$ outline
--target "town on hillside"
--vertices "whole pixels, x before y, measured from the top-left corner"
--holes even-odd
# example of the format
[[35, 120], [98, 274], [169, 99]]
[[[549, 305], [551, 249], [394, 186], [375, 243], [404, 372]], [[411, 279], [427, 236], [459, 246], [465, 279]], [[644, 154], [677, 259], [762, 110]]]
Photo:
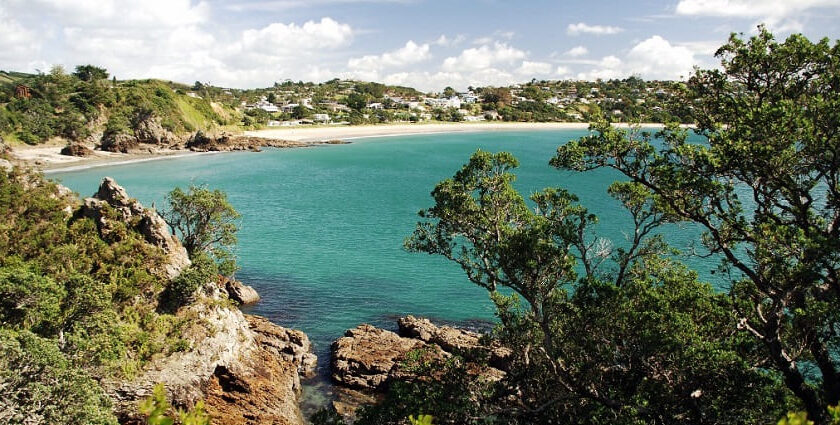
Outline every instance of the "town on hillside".
[[646, 81], [637, 77], [615, 80], [578, 81], [568, 80], [538, 80], [502, 87], [469, 87], [462, 91], [447, 87], [439, 92], [422, 92], [413, 88], [359, 81], [335, 79], [321, 83], [284, 81], [267, 88], [251, 89], [226, 88], [196, 81], [193, 85], [157, 80], [118, 80], [105, 69], [83, 64], [70, 73], [58, 65], [46, 73], [32, 74], [0, 71], [0, 135], [7, 140], [36, 144], [58, 137], [71, 141], [88, 141], [119, 144], [120, 134], [137, 135], [150, 125], [167, 134], [183, 135], [201, 131], [236, 131], [275, 127], [311, 125], [352, 125], [394, 123], [506, 121], [513, 122], [588, 122], [603, 116], [614, 122], [640, 123], [691, 122], [693, 107], [677, 100], [684, 83], [669, 81]]

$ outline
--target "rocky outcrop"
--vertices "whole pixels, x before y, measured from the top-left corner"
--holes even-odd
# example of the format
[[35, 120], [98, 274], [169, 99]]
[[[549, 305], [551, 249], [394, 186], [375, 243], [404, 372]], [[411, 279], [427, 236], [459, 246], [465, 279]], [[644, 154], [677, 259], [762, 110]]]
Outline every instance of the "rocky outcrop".
[[154, 209], [147, 209], [137, 200], [129, 197], [124, 188], [119, 185], [111, 177], [105, 177], [102, 182], [97, 192], [93, 197], [84, 199], [83, 204], [76, 215], [93, 219], [102, 237], [107, 238], [112, 225], [105, 210], [109, 206], [119, 214], [122, 221], [134, 227], [149, 243], [162, 249], [167, 257], [164, 271], [169, 279], [176, 277], [182, 270], [191, 264], [186, 250], [181, 244], [177, 237], [171, 234], [168, 226], [160, 215]]
[[100, 142], [100, 150], [118, 153], [129, 153], [138, 150], [140, 142], [134, 135], [116, 132], [105, 132]]
[[134, 131], [134, 135], [140, 143], [167, 146], [177, 143], [177, 137], [171, 132], [163, 127], [159, 119], [153, 116], [149, 115], [139, 120], [135, 126]]
[[[398, 320], [400, 334], [381, 329], [365, 324], [359, 326], [346, 332], [345, 336], [335, 341], [332, 346], [332, 377], [337, 383], [351, 388], [372, 391], [379, 391], [385, 389], [390, 381], [408, 379], [412, 378], [412, 373], [400, 367], [409, 352], [422, 349], [425, 356], [442, 359], [455, 355], [463, 356], [474, 373], [490, 380], [497, 380], [502, 378], [511, 358], [511, 351], [506, 348], [493, 345], [487, 346], [482, 343], [480, 334], [447, 326], [438, 326], [426, 319], [408, 316]], [[484, 359], [488, 359], [491, 366], [480, 366]]]
[[252, 304], [257, 302], [260, 300], [260, 296], [254, 288], [234, 279], [222, 278], [222, 284], [229, 298], [237, 302], [242, 305]]
[[173, 405], [189, 408], [203, 398], [208, 412], [216, 423], [236, 425], [255, 424], [304, 424], [298, 405], [298, 398], [301, 390], [300, 377], [313, 373], [316, 360], [307, 337], [302, 332], [282, 328], [260, 317], [244, 315], [238, 310], [216, 306], [206, 303], [198, 303], [179, 313], [196, 315], [200, 318], [193, 327], [185, 332], [185, 337], [192, 341], [192, 347], [188, 350], [154, 361], [134, 381], [119, 383], [106, 383], [106, 387], [115, 404], [115, 408], [122, 423], [141, 423], [137, 413], [137, 403], [149, 395], [156, 383], [163, 383]]
[[345, 336], [335, 341], [332, 346], [332, 377], [337, 383], [353, 388], [368, 390], [379, 390], [384, 389], [396, 366], [398, 359], [410, 351], [422, 348], [426, 346], [424, 342], [414, 339], [401, 337], [393, 332], [377, 328], [367, 324], [362, 324], [355, 328], [346, 331]]
[[94, 154], [93, 150], [82, 144], [76, 142], [72, 142], [65, 146], [60, 152], [63, 155], [81, 157], [86, 157]]
[[489, 360], [489, 364], [497, 369], [508, 370], [512, 355], [512, 351], [508, 348], [493, 344], [489, 346], [485, 345], [481, 342], [481, 335], [475, 332], [448, 326], [437, 326], [427, 319], [409, 316], [398, 319], [399, 332], [401, 336], [418, 339], [424, 342], [437, 345], [443, 350], [450, 353], [456, 353], [468, 358], [482, 356], [486, 356]]
[[199, 152], [218, 151], [231, 151], [246, 150], [257, 151], [262, 147], [267, 147], [288, 148], [309, 146], [310, 144], [304, 142], [281, 140], [270, 139], [248, 136], [240, 136], [224, 133], [213, 135], [198, 131], [189, 138], [185, 144], [185, 147], [190, 150]]

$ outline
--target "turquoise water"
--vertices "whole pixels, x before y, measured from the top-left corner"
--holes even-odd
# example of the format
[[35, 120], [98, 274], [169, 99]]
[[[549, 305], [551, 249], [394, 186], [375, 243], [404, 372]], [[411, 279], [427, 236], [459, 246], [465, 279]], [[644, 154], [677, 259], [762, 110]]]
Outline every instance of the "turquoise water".
[[[249, 310], [282, 325], [304, 330], [314, 342], [322, 369], [328, 366], [329, 344], [346, 330], [364, 321], [393, 329], [395, 316], [413, 314], [455, 322], [478, 324], [493, 320], [493, 309], [485, 291], [467, 282], [460, 268], [445, 259], [402, 251], [403, 239], [413, 231], [419, 209], [431, 206], [430, 192], [438, 181], [451, 176], [476, 149], [513, 152], [521, 162], [516, 187], [526, 195], [548, 186], [562, 186], [577, 194], [584, 205], [601, 217], [597, 232], [620, 244], [631, 221], [619, 204], [606, 195], [606, 187], [619, 176], [611, 171], [597, 171], [583, 174], [559, 171], [547, 165], [558, 145], [587, 134], [582, 130], [499, 132], [420, 135], [358, 140], [351, 144], [322, 146], [305, 149], [266, 149], [263, 153], [241, 152], [186, 157], [49, 175], [84, 196], [91, 196], [104, 176], [110, 176], [146, 205], [162, 206], [165, 195], [174, 187], [197, 183], [224, 190], [242, 217], [238, 255], [242, 269], [236, 276], [257, 289], [264, 299]], [[669, 242], [680, 248], [697, 241], [698, 231], [673, 227], [668, 233]], [[702, 277], [708, 277], [713, 266], [694, 260]]]

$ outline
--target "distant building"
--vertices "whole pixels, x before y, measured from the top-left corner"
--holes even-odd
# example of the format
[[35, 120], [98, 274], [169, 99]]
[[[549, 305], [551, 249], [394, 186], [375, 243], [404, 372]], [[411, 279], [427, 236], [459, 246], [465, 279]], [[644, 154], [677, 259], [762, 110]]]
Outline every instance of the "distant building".
[[15, 87], [15, 96], [20, 99], [27, 99], [31, 98], [30, 88], [29, 87], [25, 85], [20, 84]]
[[312, 119], [317, 122], [329, 122], [330, 118], [331, 117], [327, 114], [317, 113], [319, 114], [314, 114], [312, 115]]
[[383, 109], [383, 104], [381, 103], [371, 103], [367, 105], [367, 108], [372, 109], [379, 110]]

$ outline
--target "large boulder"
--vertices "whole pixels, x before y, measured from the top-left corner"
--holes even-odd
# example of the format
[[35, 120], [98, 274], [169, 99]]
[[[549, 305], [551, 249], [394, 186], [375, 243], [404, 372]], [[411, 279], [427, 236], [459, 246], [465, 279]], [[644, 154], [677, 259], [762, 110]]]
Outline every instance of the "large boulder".
[[153, 116], [145, 116], [135, 124], [134, 135], [140, 143], [169, 146], [177, 141], [176, 136], [171, 132], [162, 126], [159, 119]]
[[229, 298], [237, 302], [242, 305], [246, 305], [255, 303], [259, 301], [260, 297], [256, 290], [253, 287], [246, 285], [240, 281], [233, 279], [223, 278], [222, 280], [224, 288]]
[[59, 151], [63, 155], [81, 157], [86, 157], [92, 155], [93, 151], [82, 143], [72, 142], [67, 145]]
[[[426, 319], [407, 316], [398, 320], [400, 334], [363, 324], [346, 332], [344, 337], [337, 339], [332, 346], [332, 377], [339, 384], [351, 388], [369, 391], [382, 391], [392, 380], [406, 380], [414, 377], [412, 372], [401, 367], [409, 352], [420, 350], [422, 355], [430, 360], [448, 358], [454, 355], [462, 356], [472, 372], [488, 380], [496, 381], [502, 378], [508, 368], [512, 353], [510, 349], [493, 344], [484, 345], [480, 334], [448, 326], [438, 326]], [[489, 361], [489, 366], [482, 365], [485, 361]]]
[[105, 132], [100, 142], [100, 150], [118, 153], [128, 153], [133, 152], [139, 149], [139, 140], [134, 135], [117, 132]]
[[167, 257], [164, 271], [169, 279], [174, 279], [180, 272], [191, 264], [186, 250], [175, 235], [171, 234], [169, 227], [163, 219], [155, 210], [146, 208], [137, 200], [129, 197], [124, 188], [117, 184], [115, 180], [105, 176], [97, 192], [93, 197], [84, 199], [82, 206], [77, 215], [93, 219], [102, 237], [107, 238], [111, 225], [104, 211], [106, 206], [112, 208], [119, 214], [122, 221], [134, 227], [144, 238], [147, 242], [162, 249]]
[[482, 343], [480, 334], [471, 331], [444, 325], [440, 326], [433, 324], [430, 320], [409, 315], [398, 319], [399, 332], [401, 336], [418, 339], [424, 342], [437, 345], [446, 352], [459, 354], [468, 358], [486, 355], [489, 359], [489, 364], [495, 368], [507, 370], [511, 360], [512, 352], [509, 348], [500, 346], [496, 344], [486, 345]]
[[348, 387], [367, 390], [383, 390], [399, 358], [409, 352], [427, 346], [422, 341], [401, 337], [393, 332], [377, 328], [367, 324], [362, 324], [355, 328], [346, 331], [345, 336], [335, 341], [332, 346], [332, 376], [335, 381]]

